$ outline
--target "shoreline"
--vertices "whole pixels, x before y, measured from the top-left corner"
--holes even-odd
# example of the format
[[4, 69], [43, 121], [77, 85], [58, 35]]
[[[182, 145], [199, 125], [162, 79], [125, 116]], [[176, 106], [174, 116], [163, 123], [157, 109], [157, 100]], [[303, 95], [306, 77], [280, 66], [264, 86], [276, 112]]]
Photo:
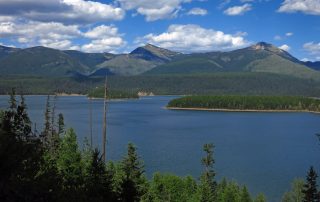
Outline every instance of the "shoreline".
[[289, 113], [311, 113], [320, 114], [320, 111], [301, 110], [268, 110], [250, 109], [227, 109], [209, 108], [192, 108], [174, 107], [165, 107], [166, 109], [171, 110], [181, 110], [198, 111], [204, 111], [221, 112], [258, 112], [275, 113], [284, 113], [282, 112]]

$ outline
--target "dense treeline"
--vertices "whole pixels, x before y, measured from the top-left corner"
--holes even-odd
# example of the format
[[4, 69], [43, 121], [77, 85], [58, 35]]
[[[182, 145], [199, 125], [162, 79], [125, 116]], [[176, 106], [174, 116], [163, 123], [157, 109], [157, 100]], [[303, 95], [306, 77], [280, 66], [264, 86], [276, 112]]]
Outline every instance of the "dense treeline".
[[[112, 89], [108, 89], [107, 95], [107, 99], [128, 99], [135, 98], [135, 99], [139, 98], [138, 94], [137, 92], [129, 91], [121, 91]], [[88, 93], [88, 97], [95, 98], [104, 98], [105, 94], [105, 88], [103, 87], [96, 87]]]
[[[111, 90], [130, 92], [152, 92], [157, 95], [201, 95], [210, 94], [221, 95], [225, 94], [234, 95], [265, 95], [316, 96], [320, 94], [320, 82], [309, 79], [300, 79], [287, 76], [264, 73], [228, 73], [217, 73], [206, 75], [202, 74], [196, 75], [168, 75], [154, 76], [150, 75], [130, 76], [108, 76], [108, 84]], [[8, 94], [13, 86], [19, 87], [23, 86], [23, 92], [26, 94], [41, 94], [70, 93], [87, 94], [90, 90], [104, 85], [104, 77], [92, 78], [83, 77], [77, 78], [54, 78], [5, 76], [4, 78], [0, 76], [0, 94]]]
[[[206, 143], [203, 148], [204, 156], [201, 160], [203, 171], [198, 181], [191, 176], [181, 177], [170, 174], [155, 173], [150, 181], [145, 176], [143, 162], [137, 153], [136, 147], [132, 144], [128, 144], [127, 153], [120, 161], [105, 163], [102, 159], [99, 150], [93, 149], [86, 140], [83, 149], [79, 148], [74, 130], [65, 128], [63, 115], [59, 114], [57, 119], [55, 113], [55, 102], [48, 97], [44, 115], [45, 122], [43, 131], [39, 132], [32, 124], [27, 113], [27, 107], [23, 96], [18, 100], [13, 92], [10, 98], [10, 105], [8, 109], [0, 112], [0, 201], [30, 201], [34, 202], [55, 201], [106, 201], [110, 202], [123, 201], [132, 202], [139, 201], [150, 202], [156, 201], [181, 202], [179, 201], [198, 202], [261, 202], [266, 201], [265, 195], [259, 194], [254, 200], [245, 186], [240, 186], [234, 182], [229, 182], [224, 179], [220, 182], [216, 182], [214, 167], [214, 146]], [[314, 198], [319, 196], [317, 191], [315, 171], [311, 168], [308, 174], [307, 181], [302, 188], [295, 188], [286, 194], [283, 201], [288, 202], [296, 201], [296, 197], [303, 197], [304, 201], [315, 201]]]
[[290, 110], [313, 111], [320, 112], [320, 101], [319, 99], [303, 97], [283, 96], [187, 96], [185, 97], [179, 98], [172, 100], [168, 103], [168, 107], [187, 108], [195, 108], [218, 109], [245, 110]]

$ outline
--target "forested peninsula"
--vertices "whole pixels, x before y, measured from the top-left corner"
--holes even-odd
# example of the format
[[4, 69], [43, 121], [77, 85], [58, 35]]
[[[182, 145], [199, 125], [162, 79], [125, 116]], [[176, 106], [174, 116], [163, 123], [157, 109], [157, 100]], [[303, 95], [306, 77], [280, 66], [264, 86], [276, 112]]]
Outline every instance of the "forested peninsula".
[[225, 111], [257, 111], [280, 112], [309, 112], [320, 113], [320, 99], [315, 98], [292, 96], [231, 96], [227, 95], [223, 96], [216, 96], [212, 95], [210, 96], [187, 96], [180, 98], [174, 99], [169, 102], [167, 106], [168, 109], [175, 109], [198, 110]]

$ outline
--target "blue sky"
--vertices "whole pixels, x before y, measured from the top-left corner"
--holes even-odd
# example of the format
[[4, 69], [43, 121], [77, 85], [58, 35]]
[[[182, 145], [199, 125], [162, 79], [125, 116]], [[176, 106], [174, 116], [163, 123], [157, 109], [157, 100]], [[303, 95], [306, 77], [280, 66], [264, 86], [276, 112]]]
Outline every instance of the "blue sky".
[[227, 51], [245, 47], [261, 41], [271, 43], [286, 50], [299, 59], [310, 60], [320, 60], [320, 0], [159, 0], [155, 1], [149, 0], [94, 0], [90, 1], [80, 0], [48, 0], [44, 1], [34, 0], [0, 0], [0, 44], [24, 48], [38, 45], [61, 49], [73, 49], [88, 52], [111, 52], [115, 53], [128, 52], [141, 45], [149, 43], [165, 48], [187, 53], [192, 52]]

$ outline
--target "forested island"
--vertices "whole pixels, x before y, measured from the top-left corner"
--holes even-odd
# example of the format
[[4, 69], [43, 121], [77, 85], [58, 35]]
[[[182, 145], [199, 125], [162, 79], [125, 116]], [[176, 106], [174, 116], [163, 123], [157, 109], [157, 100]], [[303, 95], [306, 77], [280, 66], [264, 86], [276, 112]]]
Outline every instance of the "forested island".
[[231, 96], [227, 95], [223, 96], [188, 96], [180, 98], [175, 99], [170, 101], [167, 106], [168, 109], [186, 109], [203, 110], [226, 111], [293, 111], [320, 112], [320, 100], [315, 98], [302, 97], [296, 96]]
[[[107, 99], [138, 99], [139, 97], [137, 92], [129, 91], [110, 90], [109, 90], [107, 92]], [[105, 90], [105, 88], [103, 87], [97, 87], [89, 92], [88, 95], [89, 98], [104, 98]]]

